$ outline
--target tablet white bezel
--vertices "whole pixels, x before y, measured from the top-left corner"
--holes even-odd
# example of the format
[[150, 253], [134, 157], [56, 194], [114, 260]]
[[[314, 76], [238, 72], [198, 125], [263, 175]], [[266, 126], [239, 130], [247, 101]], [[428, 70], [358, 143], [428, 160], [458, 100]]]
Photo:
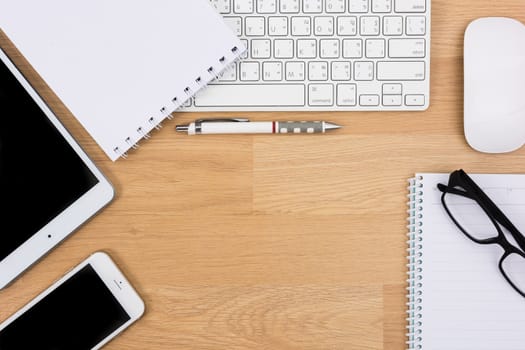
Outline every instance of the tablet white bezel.
[[48, 118], [99, 181], [96, 185], [73, 203], [56, 217], [50, 221], [19, 247], [8, 256], [0, 262], [0, 289], [4, 288], [29, 267], [74, 231], [113, 199], [114, 191], [111, 185], [61, 123], [55, 115], [7, 56], [0, 48], [0, 58], [41, 109]]
[[90, 264], [112, 294], [130, 317], [130, 319], [96, 345], [93, 349], [98, 349], [107, 343], [131, 324], [141, 317], [146, 309], [143, 301], [109, 256], [103, 252], [96, 252], [85, 260], [36, 297], [1, 324], [0, 325], [0, 331], [10, 324], [70, 278], [87, 265]]

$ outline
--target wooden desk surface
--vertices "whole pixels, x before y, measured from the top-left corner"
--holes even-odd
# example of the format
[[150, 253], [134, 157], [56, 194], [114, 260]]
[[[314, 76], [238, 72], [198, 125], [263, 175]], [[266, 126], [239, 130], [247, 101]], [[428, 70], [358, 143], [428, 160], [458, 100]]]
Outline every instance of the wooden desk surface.
[[[432, 0], [431, 108], [426, 112], [334, 113], [253, 113], [248, 116], [260, 120], [284, 119], [309, 120], [325, 119], [343, 125], [343, 129], [328, 135], [283, 136], [188, 137], [174, 133], [174, 124], [193, 121], [195, 114], [179, 113], [127, 160], [111, 162], [3, 37], [0, 43], [30, 77], [66, 125], [115, 185], [117, 196], [111, 205], [0, 294], [0, 322], [5, 319], [76, 264], [95, 251], [104, 250], [111, 254], [145, 299], [147, 311], [141, 320], [108, 345], [108, 349], [404, 349], [405, 305], [406, 179], [416, 172], [448, 172], [461, 167], [470, 172], [525, 172], [525, 148], [509, 154], [493, 155], [478, 153], [469, 148], [463, 136], [462, 107], [462, 43], [464, 30], [470, 21], [481, 16], [512, 16], [525, 23], [525, 2], [521, 0]], [[240, 116], [246, 113], [219, 113], [225, 115]]]

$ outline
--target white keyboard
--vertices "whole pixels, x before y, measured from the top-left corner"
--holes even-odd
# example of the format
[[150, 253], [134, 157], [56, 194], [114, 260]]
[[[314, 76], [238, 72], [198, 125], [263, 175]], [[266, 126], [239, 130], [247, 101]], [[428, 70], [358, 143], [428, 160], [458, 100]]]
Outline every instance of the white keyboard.
[[429, 101], [430, 31], [430, 0], [210, 0], [234, 32], [240, 36], [248, 49], [242, 60], [220, 75], [217, 81], [196, 96], [186, 110], [201, 111], [212, 111], [317, 110], [324, 111], [341, 110], [426, 110]]

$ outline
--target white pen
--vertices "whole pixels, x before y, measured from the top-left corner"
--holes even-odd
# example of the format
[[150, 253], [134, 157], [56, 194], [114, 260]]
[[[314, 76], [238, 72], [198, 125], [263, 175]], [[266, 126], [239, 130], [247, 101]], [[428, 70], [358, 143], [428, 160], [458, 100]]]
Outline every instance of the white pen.
[[176, 125], [176, 131], [181, 132], [187, 132], [188, 135], [211, 134], [280, 134], [323, 133], [327, 131], [340, 128], [341, 126], [331, 123], [323, 121], [266, 121], [252, 122], [247, 119], [241, 118], [233, 119], [198, 119], [188, 125]]

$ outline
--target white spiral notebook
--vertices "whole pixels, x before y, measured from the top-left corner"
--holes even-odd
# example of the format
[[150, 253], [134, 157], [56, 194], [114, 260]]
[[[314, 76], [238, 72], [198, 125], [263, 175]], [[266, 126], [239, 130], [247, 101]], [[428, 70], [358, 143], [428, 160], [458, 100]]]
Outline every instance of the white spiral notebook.
[[240, 41], [226, 25], [207, 0], [82, 0], [78, 1], [62, 0], [0, 0], [0, 27], [102, 148], [111, 159], [115, 160], [144, 137], [163, 120], [243, 53], [245, 49]]
[[[410, 180], [409, 190], [408, 291], [408, 331], [407, 348], [429, 350], [525, 350], [525, 298], [512, 289], [498, 270], [498, 263], [503, 251], [499, 246], [477, 244], [468, 239], [453, 223], [443, 208], [440, 200], [441, 192], [436, 188], [437, 183], [448, 184], [448, 174], [432, 174], [424, 173]], [[525, 175], [499, 175], [486, 174], [470, 176], [497, 205], [521, 232], [525, 232]], [[483, 215], [473, 211], [472, 222], [487, 222], [473, 215]]]

